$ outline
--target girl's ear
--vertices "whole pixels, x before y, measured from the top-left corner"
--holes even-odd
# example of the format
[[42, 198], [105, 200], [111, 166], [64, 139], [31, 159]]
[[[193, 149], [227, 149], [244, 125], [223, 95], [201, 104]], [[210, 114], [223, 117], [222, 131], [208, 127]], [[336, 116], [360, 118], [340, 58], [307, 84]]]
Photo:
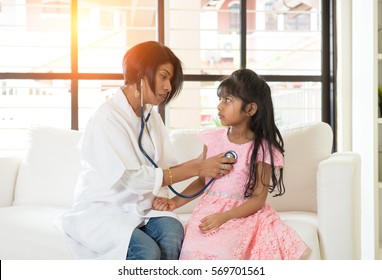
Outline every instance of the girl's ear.
[[255, 103], [251, 103], [247, 105], [246, 112], [247, 116], [251, 117], [252, 116], [256, 114], [257, 110], [257, 104]]

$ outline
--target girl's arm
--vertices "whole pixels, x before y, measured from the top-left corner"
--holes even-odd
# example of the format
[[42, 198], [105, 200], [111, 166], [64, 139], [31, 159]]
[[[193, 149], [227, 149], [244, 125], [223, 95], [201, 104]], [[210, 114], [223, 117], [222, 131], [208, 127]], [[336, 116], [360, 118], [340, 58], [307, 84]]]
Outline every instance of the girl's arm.
[[263, 207], [267, 198], [268, 190], [267, 186], [264, 185], [263, 182], [269, 182], [271, 169], [270, 165], [265, 163], [259, 163], [257, 171], [259, 180], [255, 189], [254, 195], [241, 205], [225, 212], [213, 214], [204, 218], [199, 226], [200, 230], [204, 233], [215, 229], [219, 227], [223, 224], [231, 219], [247, 217], [255, 213]]

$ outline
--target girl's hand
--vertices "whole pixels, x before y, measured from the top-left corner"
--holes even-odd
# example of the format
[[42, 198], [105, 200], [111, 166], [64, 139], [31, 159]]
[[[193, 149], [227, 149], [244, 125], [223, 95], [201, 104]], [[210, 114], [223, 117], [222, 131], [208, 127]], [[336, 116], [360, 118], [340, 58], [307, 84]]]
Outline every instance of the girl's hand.
[[175, 203], [173, 200], [165, 198], [166, 197], [156, 197], [153, 202], [152, 204], [152, 208], [155, 210], [162, 211], [173, 211], [176, 207]]
[[229, 219], [226, 213], [217, 213], [210, 215], [202, 219], [201, 224], [200, 222], [199, 229], [200, 229], [202, 233], [206, 233], [210, 231], [214, 230], [218, 228], [223, 224], [229, 220]]

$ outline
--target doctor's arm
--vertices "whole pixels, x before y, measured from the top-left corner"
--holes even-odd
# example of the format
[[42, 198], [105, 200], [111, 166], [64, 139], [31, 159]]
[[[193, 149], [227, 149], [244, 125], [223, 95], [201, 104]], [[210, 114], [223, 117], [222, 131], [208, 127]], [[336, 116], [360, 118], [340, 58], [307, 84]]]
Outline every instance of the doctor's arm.
[[[190, 198], [185, 198], [178, 196], [176, 196], [170, 199], [163, 197], [158, 197], [154, 199], [152, 207], [156, 210], [163, 211], [172, 211], [190, 202], [201, 195], [200, 193], [200, 195]], [[189, 196], [194, 194], [197, 192], [204, 186], [205, 182], [204, 178], [199, 177], [193, 181], [185, 190], [181, 192], [182, 195]]]
[[[236, 162], [236, 159], [224, 157], [224, 153], [206, 159], [207, 147], [204, 146], [203, 152], [197, 159], [189, 161], [177, 166], [173, 167], [169, 170], [164, 170], [163, 181], [163, 186], [171, 185], [171, 184], [182, 181], [191, 177], [198, 176], [181, 194], [186, 196], [193, 195], [205, 186], [205, 178], [214, 178], [218, 179], [227, 174], [232, 170], [232, 164]], [[171, 211], [191, 201], [196, 198], [184, 198], [176, 196], [171, 199], [161, 197], [157, 197], [153, 202], [153, 210]], [[191, 175], [189, 174], [194, 170], [199, 170], [198, 172]]]
[[[151, 166], [143, 166], [139, 169], [126, 169], [120, 181], [122, 185], [130, 189], [132, 193], [141, 194], [151, 193], [157, 195], [161, 187], [170, 185], [196, 176], [201, 177], [221, 178], [224, 175], [229, 173], [232, 168], [231, 164], [226, 164], [237, 161], [232, 158], [226, 158], [223, 153], [207, 159], [206, 160], [204, 151], [203, 154], [197, 158], [172, 167], [169, 169], [154, 168]], [[224, 163], [226, 170], [222, 170]]]
[[232, 158], [228, 158], [224, 156], [224, 152], [213, 157], [206, 158], [206, 147], [204, 147], [203, 153], [197, 158], [183, 163], [179, 165], [168, 168], [163, 170], [163, 181], [162, 185], [165, 186], [170, 185], [174, 183], [180, 182], [193, 177], [197, 176], [203, 178], [220, 178], [225, 175], [229, 174], [232, 168], [232, 164], [236, 163], [236, 159]]

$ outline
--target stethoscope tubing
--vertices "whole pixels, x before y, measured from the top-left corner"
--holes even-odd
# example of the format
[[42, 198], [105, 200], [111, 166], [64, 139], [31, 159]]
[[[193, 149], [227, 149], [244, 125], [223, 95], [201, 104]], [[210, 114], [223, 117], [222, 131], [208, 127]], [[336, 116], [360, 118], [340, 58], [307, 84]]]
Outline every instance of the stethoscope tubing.
[[[149, 118], [150, 114], [150, 112], [146, 118], [144, 118], [143, 106], [141, 106], [140, 113], [141, 117], [141, 121], [140, 130], [138, 138], [138, 144], [139, 148], [142, 153], [149, 161], [155, 168], [159, 168], [159, 167], [148, 154], [147, 154], [142, 145], [142, 141], [143, 133], [145, 126], [145, 122], [146, 124]], [[195, 193], [191, 195], [184, 195], [178, 192], [170, 185], [168, 185], [169, 189], [176, 195], [183, 198], [189, 199], [194, 198], [198, 196], [202, 193], [212, 184], [215, 179], [216, 178], [211, 178], [204, 187]]]

